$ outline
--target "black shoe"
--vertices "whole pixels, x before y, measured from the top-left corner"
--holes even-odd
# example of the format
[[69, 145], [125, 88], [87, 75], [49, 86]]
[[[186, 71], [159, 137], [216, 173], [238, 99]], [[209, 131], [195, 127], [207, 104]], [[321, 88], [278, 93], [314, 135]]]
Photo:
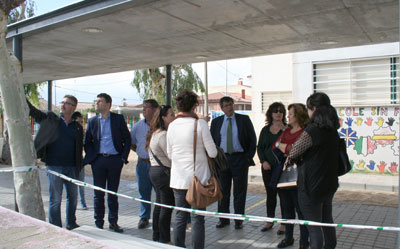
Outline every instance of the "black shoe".
[[96, 223], [96, 228], [101, 229], [103, 229], [103, 225], [97, 225]]
[[230, 222], [228, 221], [220, 221], [216, 224], [216, 228], [222, 228], [230, 224]]
[[279, 229], [277, 232], [277, 235], [281, 235], [285, 234], [285, 231], [283, 231]]
[[109, 227], [109, 229], [114, 231], [118, 233], [123, 233], [123, 229], [116, 223], [112, 224], [110, 224]]
[[299, 249], [308, 249], [309, 248], [309, 244], [300, 244]]
[[264, 226], [260, 231], [263, 232], [265, 232], [271, 229], [272, 229], [272, 228], [274, 225], [275, 224], [271, 222], [267, 222]]
[[141, 218], [139, 221], [138, 225], [138, 229], [142, 229], [146, 228], [149, 224], [149, 223], [148, 219], [144, 218]]
[[277, 247], [280, 248], [285, 248], [294, 244], [294, 240], [293, 238], [291, 239], [284, 239], [279, 243]]
[[72, 230], [76, 228], [81, 227], [79, 225], [75, 223], [76, 224], [74, 224], [71, 226], [67, 226], [66, 229], [68, 230]]
[[236, 221], [235, 224], [235, 229], [238, 230], [243, 228], [243, 222], [241, 221]]

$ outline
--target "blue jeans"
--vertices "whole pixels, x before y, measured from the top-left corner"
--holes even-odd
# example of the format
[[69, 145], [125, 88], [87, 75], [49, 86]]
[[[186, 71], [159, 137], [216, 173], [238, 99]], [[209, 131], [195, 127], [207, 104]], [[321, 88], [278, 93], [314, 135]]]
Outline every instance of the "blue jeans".
[[[205, 221], [204, 216], [192, 214], [192, 249], [204, 249], [205, 243]], [[190, 213], [188, 212], [176, 210], [176, 218], [174, 232], [173, 234], [174, 238], [174, 245], [180, 247], [186, 247], [185, 245], [186, 229], [188, 221], [188, 217], [190, 217]], [[181, 190], [173, 189], [174, 193], [175, 201], [177, 207], [191, 208], [190, 204], [188, 204], [186, 200], [186, 196], [187, 190]], [[204, 209], [198, 209], [201, 210], [206, 210]]]
[[[151, 195], [152, 185], [149, 174], [150, 165], [149, 163], [142, 160], [138, 160], [137, 166], [136, 169], [136, 173], [138, 185], [139, 194], [139, 198], [145, 200], [150, 201], [151, 199]], [[139, 217], [141, 218], [150, 219], [151, 209], [151, 205], [149, 204], [144, 203], [140, 202], [140, 212]]]
[[[62, 227], [61, 216], [61, 202], [62, 198], [63, 186], [65, 186], [66, 192], [66, 227], [73, 227], [76, 223], [76, 215], [75, 215], [77, 203], [77, 187], [76, 185], [57, 176], [49, 173], [47, 173], [49, 181], [49, 222], [54, 225]], [[72, 178], [76, 179], [76, 167], [51, 166], [47, 165], [47, 169], [57, 172]]]
[[[79, 191], [80, 201], [82, 208], [83, 208], [87, 207], [85, 199], [85, 187], [83, 186], [78, 186]], [[85, 180], [85, 170], [86, 169], [82, 168], [78, 178], [78, 180], [84, 182]]]

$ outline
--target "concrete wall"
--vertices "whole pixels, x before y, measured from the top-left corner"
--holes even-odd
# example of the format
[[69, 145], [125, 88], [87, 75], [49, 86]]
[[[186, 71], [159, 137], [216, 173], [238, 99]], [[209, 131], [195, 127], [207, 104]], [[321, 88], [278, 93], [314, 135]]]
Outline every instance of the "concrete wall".
[[252, 73], [253, 85], [252, 92], [253, 90], [252, 108], [253, 112], [252, 119], [257, 135], [258, 136], [262, 128], [265, 124], [265, 113], [262, 112], [261, 99], [261, 93], [268, 91], [274, 92], [275, 91], [291, 91], [293, 83], [293, 54], [283, 54], [281, 55], [253, 57], [252, 60]]

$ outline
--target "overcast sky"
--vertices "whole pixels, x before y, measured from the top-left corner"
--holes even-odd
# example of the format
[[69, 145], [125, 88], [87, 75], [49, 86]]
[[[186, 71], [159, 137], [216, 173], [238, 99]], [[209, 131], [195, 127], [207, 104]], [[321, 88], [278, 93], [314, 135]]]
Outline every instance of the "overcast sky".
[[[77, 78], [72, 79], [53, 81], [53, 103], [59, 103], [65, 94], [73, 94], [82, 102], [89, 102], [93, 101], [98, 93], [105, 92], [112, 96], [115, 104], [120, 104], [124, 97], [130, 105], [142, 102], [136, 90], [130, 84], [133, 78], [133, 71], [126, 72]], [[239, 78], [243, 78], [246, 85], [248, 77], [251, 73], [250, 57], [242, 59], [223, 61], [208, 62], [208, 81], [210, 86], [230, 84], [236, 84]], [[70, 0], [35, 0], [36, 8], [35, 15], [43, 14], [78, 1]], [[192, 66], [204, 83], [204, 63], [197, 63]], [[42, 98], [47, 99], [47, 86], [43, 86], [40, 92]]]

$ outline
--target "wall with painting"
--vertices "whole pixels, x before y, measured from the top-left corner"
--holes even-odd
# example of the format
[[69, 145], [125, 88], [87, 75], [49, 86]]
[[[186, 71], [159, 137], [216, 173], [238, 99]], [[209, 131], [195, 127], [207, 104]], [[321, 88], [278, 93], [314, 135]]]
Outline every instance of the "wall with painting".
[[[314, 91], [313, 78], [313, 63], [347, 60], [394, 56], [399, 56], [400, 43], [386, 43], [373, 45], [322, 50], [280, 55], [256, 57], [252, 58], [252, 78], [253, 82], [252, 119], [257, 135], [265, 124], [265, 114], [262, 110], [262, 92], [292, 91], [292, 97], [290, 101], [304, 103], [309, 95]], [[389, 106], [351, 107], [337, 107], [338, 114], [341, 120], [341, 127], [339, 131], [342, 137], [346, 139], [348, 152], [354, 168], [353, 172], [367, 172], [381, 174], [398, 174], [399, 161], [400, 111], [398, 106]]]
[[346, 140], [347, 150], [352, 164], [354, 172], [368, 172], [394, 174], [398, 174], [399, 158], [399, 153], [400, 107], [388, 106], [376, 106], [372, 107], [338, 107], [337, 109], [340, 120], [341, 126], [339, 130], [339, 135]]

